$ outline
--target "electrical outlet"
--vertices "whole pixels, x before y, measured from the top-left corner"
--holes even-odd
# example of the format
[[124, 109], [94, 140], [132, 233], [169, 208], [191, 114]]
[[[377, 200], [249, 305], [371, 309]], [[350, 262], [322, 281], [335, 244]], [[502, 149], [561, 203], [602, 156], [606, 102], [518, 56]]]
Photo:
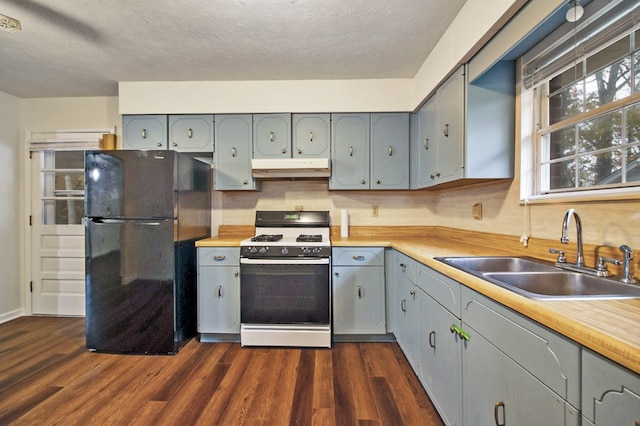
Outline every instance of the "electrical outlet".
[[373, 205], [372, 208], [372, 217], [378, 217], [379, 210], [378, 205]]

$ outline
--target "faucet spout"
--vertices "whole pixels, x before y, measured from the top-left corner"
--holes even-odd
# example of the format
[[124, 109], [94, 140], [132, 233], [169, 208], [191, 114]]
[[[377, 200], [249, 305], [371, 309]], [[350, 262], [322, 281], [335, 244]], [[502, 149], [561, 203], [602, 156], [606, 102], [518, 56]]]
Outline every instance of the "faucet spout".
[[560, 240], [562, 244], [569, 244], [569, 230], [570, 220], [573, 215], [576, 224], [577, 238], [577, 253], [576, 266], [584, 266], [584, 260], [582, 238], [582, 227], [580, 218], [576, 211], [571, 207], [566, 213], [563, 219], [562, 228], [562, 234]]
[[623, 263], [624, 273], [622, 281], [626, 283], [635, 283], [634, 274], [634, 258], [633, 251], [628, 245], [622, 245], [618, 248], [623, 252]]

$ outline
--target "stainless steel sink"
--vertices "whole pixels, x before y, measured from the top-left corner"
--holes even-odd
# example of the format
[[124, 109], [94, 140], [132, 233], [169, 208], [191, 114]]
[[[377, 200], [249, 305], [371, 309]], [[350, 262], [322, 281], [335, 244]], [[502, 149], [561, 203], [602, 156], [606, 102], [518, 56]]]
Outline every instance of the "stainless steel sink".
[[478, 257], [437, 257], [438, 260], [524, 296], [536, 299], [549, 300], [585, 300], [608, 299], [633, 299], [640, 298], [640, 286], [636, 285], [623, 283], [614, 279], [603, 278], [576, 272], [571, 272], [555, 267], [552, 263], [528, 257], [490, 256]]
[[489, 257], [481, 256], [479, 257], [438, 257], [436, 259], [465, 271], [480, 274], [488, 272], [524, 272], [547, 271], [557, 271], [558, 269], [548, 262], [527, 257], [513, 257], [499, 256]]
[[632, 284], [627, 284], [609, 279], [573, 272], [560, 272], [495, 273], [486, 273], [482, 275], [497, 284], [527, 296], [540, 299], [617, 299], [640, 298], [640, 287]]

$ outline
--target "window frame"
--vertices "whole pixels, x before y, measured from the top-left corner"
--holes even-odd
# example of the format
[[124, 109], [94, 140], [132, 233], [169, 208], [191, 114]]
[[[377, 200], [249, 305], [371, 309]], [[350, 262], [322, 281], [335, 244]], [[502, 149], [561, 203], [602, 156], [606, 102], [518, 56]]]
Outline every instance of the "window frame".
[[[542, 117], [549, 117], [548, 102], [548, 87], [552, 78], [586, 60], [590, 57], [627, 36], [631, 38], [633, 47], [630, 51], [632, 69], [634, 65], [633, 59], [640, 54], [640, 38], [637, 33], [640, 32], [640, 24], [636, 24], [623, 32], [605, 41], [570, 64], [527, 88], [525, 84], [525, 68], [522, 56], [518, 61], [518, 70], [521, 105], [520, 178], [520, 199], [526, 203], [581, 201], [595, 201], [640, 199], [640, 180], [632, 183], [609, 184], [605, 186], [575, 187], [565, 189], [543, 190], [544, 176], [542, 170], [544, 166], [542, 155], [544, 136], [558, 130], [596, 118], [615, 111], [624, 111], [626, 107], [640, 103], [640, 91], [634, 93], [633, 85], [636, 77], [633, 70], [631, 76], [632, 92], [630, 96], [575, 115], [549, 125]], [[546, 165], [550, 164], [547, 158]]]

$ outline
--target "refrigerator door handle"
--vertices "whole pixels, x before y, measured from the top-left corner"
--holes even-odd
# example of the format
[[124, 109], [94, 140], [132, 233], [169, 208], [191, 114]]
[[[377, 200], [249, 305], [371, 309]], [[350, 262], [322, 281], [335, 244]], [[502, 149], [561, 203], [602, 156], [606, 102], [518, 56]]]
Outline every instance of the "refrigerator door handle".
[[167, 220], [145, 219], [114, 219], [94, 218], [89, 219], [94, 223], [101, 224], [117, 224], [132, 223], [136, 223], [142, 225], [146, 225], [157, 226], [162, 224]]

